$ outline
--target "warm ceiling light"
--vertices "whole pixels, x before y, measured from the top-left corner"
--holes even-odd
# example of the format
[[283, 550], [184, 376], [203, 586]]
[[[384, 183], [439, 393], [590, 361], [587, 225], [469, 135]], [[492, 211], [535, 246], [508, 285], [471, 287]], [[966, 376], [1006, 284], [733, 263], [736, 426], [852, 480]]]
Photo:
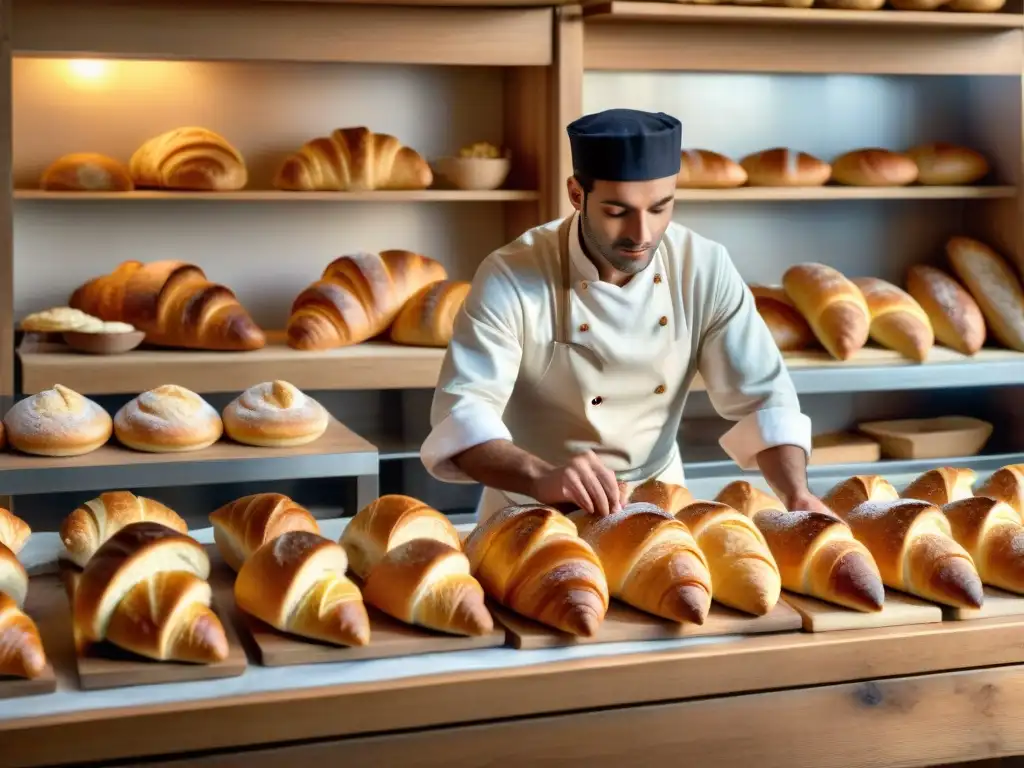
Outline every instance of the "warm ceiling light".
[[95, 80], [101, 78], [105, 73], [107, 69], [107, 62], [100, 60], [78, 59], [68, 61], [69, 68], [72, 74], [78, 78], [85, 80]]

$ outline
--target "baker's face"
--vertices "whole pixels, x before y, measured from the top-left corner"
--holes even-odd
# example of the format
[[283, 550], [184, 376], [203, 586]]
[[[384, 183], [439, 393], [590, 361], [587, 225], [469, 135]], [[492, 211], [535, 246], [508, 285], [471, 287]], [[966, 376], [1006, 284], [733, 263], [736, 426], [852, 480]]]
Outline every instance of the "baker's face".
[[575, 177], [569, 180], [569, 191], [574, 207], [582, 212], [582, 230], [584, 242], [591, 256], [602, 259], [614, 270], [625, 275], [636, 275], [650, 264], [672, 218], [676, 178], [672, 176], [656, 180], [640, 182], [621, 182], [595, 181], [592, 190], [585, 194]]

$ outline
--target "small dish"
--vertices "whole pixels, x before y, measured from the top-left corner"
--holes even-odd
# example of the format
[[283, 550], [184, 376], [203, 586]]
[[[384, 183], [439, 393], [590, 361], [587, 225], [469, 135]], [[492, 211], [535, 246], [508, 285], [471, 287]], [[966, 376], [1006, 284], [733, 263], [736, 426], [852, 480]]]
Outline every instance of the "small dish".
[[949, 458], [978, 455], [993, 432], [993, 424], [975, 418], [960, 416], [945, 416], [934, 418], [868, 422], [857, 425], [859, 430], [880, 441], [883, 456], [896, 459], [926, 459]]
[[123, 354], [136, 348], [143, 342], [145, 335], [144, 331], [135, 330], [135, 331], [115, 333], [99, 333], [72, 331], [63, 333], [63, 341], [75, 351], [88, 354], [103, 355]]
[[507, 157], [491, 158], [471, 157], [443, 157], [435, 160], [434, 167], [436, 172], [458, 189], [467, 190], [495, 190], [502, 186], [510, 173], [512, 161]]

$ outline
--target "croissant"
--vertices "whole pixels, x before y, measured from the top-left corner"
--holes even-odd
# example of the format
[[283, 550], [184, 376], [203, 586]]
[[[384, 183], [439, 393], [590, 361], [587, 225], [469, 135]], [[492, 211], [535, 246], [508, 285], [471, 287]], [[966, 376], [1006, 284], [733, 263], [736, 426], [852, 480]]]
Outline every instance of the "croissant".
[[841, 518], [845, 519], [848, 513], [857, 506], [867, 501], [894, 501], [900, 498], [894, 487], [884, 478], [874, 475], [859, 475], [840, 482], [827, 492], [822, 498], [822, 503]]
[[257, 350], [265, 345], [265, 336], [228, 288], [209, 281], [199, 267], [179, 261], [159, 261], [146, 264], [136, 261], [121, 263], [112, 273], [91, 279], [75, 291], [70, 298], [69, 306], [108, 321], [125, 322], [146, 333], [146, 342], [159, 346], [228, 351]]
[[83, 568], [104, 542], [126, 526], [135, 523], [147, 521], [158, 523], [182, 534], [188, 534], [187, 523], [175, 512], [157, 501], [143, 497], [138, 497], [127, 491], [116, 491], [102, 494], [97, 498], [87, 502], [77, 508], [62, 521], [59, 534], [69, 560]]
[[287, 329], [288, 346], [303, 350], [321, 350], [360, 343], [386, 331], [406, 303], [423, 287], [446, 278], [446, 271], [440, 263], [426, 256], [402, 250], [388, 250], [378, 254], [362, 253], [340, 257], [327, 266], [320, 280], [303, 290], [293, 303]]
[[214, 541], [226, 564], [237, 572], [247, 558], [265, 543], [288, 531], [307, 531], [314, 534], [320, 534], [319, 525], [310, 512], [283, 494], [271, 493], [259, 493], [240, 498], [214, 511], [209, 517], [214, 530]]
[[21, 551], [31, 534], [31, 528], [27, 523], [6, 509], [0, 507], [0, 543], [16, 554]]
[[223, 626], [210, 607], [209, 575], [210, 565], [205, 549], [193, 539], [158, 523], [141, 521], [124, 527], [106, 541], [86, 564], [73, 594], [73, 623], [76, 636], [83, 644], [108, 640], [126, 649], [154, 659], [205, 663], [223, 660], [227, 654], [227, 641]]
[[237, 607], [280, 631], [343, 646], [364, 646], [370, 642], [370, 628], [368, 615], [358, 587], [345, 576], [348, 562], [344, 549], [334, 542], [307, 531], [289, 531], [264, 544], [244, 562], [237, 575], [234, 590]]
[[781, 580], [778, 567], [763, 536], [750, 519], [726, 505], [715, 502], [697, 502], [680, 510], [676, 515], [691, 531], [710, 568], [714, 599], [727, 606], [755, 615], [766, 615], [776, 605], [781, 592]]
[[715, 498], [715, 501], [735, 509], [745, 516], [752, 518], [759, 512], [763, 510], [784, 510], [785, 506], [775, 497], [758, 489], [747, 481], [739, 480], [731, 483], [724, 487]]
[[754, 523], [763, 535], [780, 571], [782, 586], [786, 589], [860, 611], [871, 612], [881, 610], [885, 596], [880, 574], [872, 556], [865, 546], [855, 539], [849, 527], [837, 518], [820, 512], [790, 511], [768, 508], [754, 514]]
[[892, 588], [913, 594], [928, 600], [956, 607], [979, 608], [983, 601], [982, 583], [970, 554], [953, 539], [950, 522], [937, 507], [926, 502], [909, 499], [866, 501], [847, 513], [845, 518], [855, 536], [871, 553], [878, 567], [883, 583]]
[[5, 594], [15, 601], [16, 606], [20, 608], [24, 606], [29, 584], [27, 572], [13, 551], [0, 543], [0, 594]]
[[41, 675], [46, 667], [47, 661], [38, 630], [33, 620], [22, 611], [17, 603], [11, 596], [0, 592], [0, 677], [9, 676], [28, 678], [35, 678]]
[[902, 498], [924, 501], [941, 508], [949, 503], [973, 497], [972, 487], [977, 477], [975, 470], [967, 468], [942, 467], [927, 471], [910, 483], [901, 494]]
[[330, 136], [313, 139], [285, 160], [274, 181], [275, 189], [291, 191], [343, 191], [410, 190], [426, 189], [434, 180], [429, 164], [415, 151], [402, 145], [398, 139], [390, 135], [374, 133], [364, 127], [336, 129]]
[[687, 527], [654, 504], [633, 502], [607, 517], [597, 517], [582, 511], [571, 513], [570, 519], [577, 523], [581, 536], [593, 549], [599, 558], [606, 576], [610, 595], [636, 608], [673, 621], [703, 624], [710, 607], [712, 584], [707, 561]]
[[409, 299], [401, 309], [391, 326], [390, 339], [397, 344], [439, 347], [447, 346], [452, 336], [455, 317], [462, 307], [471, 287], [471, 282], [442, 280], [426, 286]]
[[975, 495], [981, 497], [986, 497], [1005, 502], [1019, 514], [1024, 515], [1024, 463], [1005, 466], [997, 470], [980, 486]]
[[388, 551], [414, 539], [433, 539], [461, 552], [462, 546], [459, 534], [447, 516], [416, 499], [398, 494], [389, 494], [375, 500], [359, 511], [344, 529], [340, 541], [348, 556], [350, 569], [361, 579], [366, 579], [371, 569], [382, 560]]
[[954, 501], [942, 507], [942, 511], [949, 521], [953, 537], [971, 556], [983, 583], [1013, 592], [1024, 594], [1024, 522], [1019, 514], [1004, 502], [984, 497], [971, 497]]
[[129, 170], [136, 187], [198, 191], [233, 191], [245, 188], [248, 178], [244, 158], [226, 139], [211, 130], [197, 127], [184, 127], [165, 132], [148, 140], [137, 149], [130, 159]]
[[470, 572], [470, 564], [465, 554], [446, 543], [428, 538], [417, 538], [391, 549], [371, 568], [362, 592], [365, 601], [400, 621], [454, 634], [476, 636], [490, 633], [494, 627], [492, 618], [486, 607], [483, 589]]
[[593, 636], [607, 613], [609, 601], [607, 581], [597, 556], [589, 545], [579, 537], [572, 521], [552, 508], [540, 505], [508, 506], [475, 528], [464, 544], [472, 572], [488, 595], [506, 607], [526, 617], [574, 635]]
[[694, 502], [694, 498], [685, 487], [656, 480], [649, 480], [633, 488], [628, 500], [632, 503], [642, 503], [651, 504], [660, 509], [673, 515], [687, 505]]

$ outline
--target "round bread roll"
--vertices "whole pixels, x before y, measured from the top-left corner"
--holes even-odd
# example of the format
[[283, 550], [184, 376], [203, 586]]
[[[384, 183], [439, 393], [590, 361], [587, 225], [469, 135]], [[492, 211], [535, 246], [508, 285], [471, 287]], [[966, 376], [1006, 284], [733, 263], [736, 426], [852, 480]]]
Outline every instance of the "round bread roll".
[[217, 411], [196, 393], [177, 385], [163, 385], [138, 396], [124, 405], [114, 416], [114, 432], [119, 441], [128, 448], [148, 452], [180, 452], [198, 450], [210, 446], [220, 438], [223, 432], [223, 424]]
[[327, 429], [329, 416], [325, 408], [318, 402], [288, 382], [282, 381], [262, 382], [251, 387], [226, 406], [223, 412], [223, 423], [228, 436], [237, 442], [249, 445], [265, 447], [288, 447], [306, 444], [318, 439]]
[[677, 180], [677, 188], [711, 189], [718, 188], [733, 188], [741, 186], [747, 181], [747, 173], [740, 164], [721, 154], [704, 149], [685, 149], [681, 155], [681, 167]]
[[41, 189], [52, 191], [88, 191], [92, 192], [105, 191], [121, 192], [134, 190], [134, 185], [126, 168], [118, 161], [105, 155], [97, 153], [73, 153], [61, 157], [52, 163], [43, 173], [40, 183]]
[[59, 457], [83, 455], [99, 448], [109, 440], [112, 430], [111, 417], [100, 405], [57, 383], [53, 388], [30, 396], [15, 404], [4, 417], [4, 425], [8, 443], [17, 450], [28, 454]]
[[971, 184], [978, 181], [988, 174], [990, 167], [985, 157], [975, 150], [943, 142], [936, 142], [915, 147], [906, 152], [916, 164], [919, 172], [917, 181], [924, 185], [958, 185]]
[[918, 178], [918, 166], [908, 155], [877, 148], [868, 148], [847, 152], [834, 160], [832, 166], [832, 177], [837, 183], [850, 186], [870, 186], [881, 187], [910, 185]]
[[747, 173], [749, 186], [803, 187], [825, 185], [831, 174], [831, 166], [809, 154], [785, 148], [773, 148], [749, 155], [741, 160], [740, 165]]

